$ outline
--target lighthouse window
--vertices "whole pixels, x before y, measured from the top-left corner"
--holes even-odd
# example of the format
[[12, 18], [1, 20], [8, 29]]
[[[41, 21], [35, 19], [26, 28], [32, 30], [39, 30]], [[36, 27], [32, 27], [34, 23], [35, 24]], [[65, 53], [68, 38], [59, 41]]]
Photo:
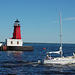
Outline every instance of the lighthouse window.
[[17, 41], [17, 44], [19, 44], [19, 41]]
[[11, 41], [11, 44], [13, 44], [13, 41]]

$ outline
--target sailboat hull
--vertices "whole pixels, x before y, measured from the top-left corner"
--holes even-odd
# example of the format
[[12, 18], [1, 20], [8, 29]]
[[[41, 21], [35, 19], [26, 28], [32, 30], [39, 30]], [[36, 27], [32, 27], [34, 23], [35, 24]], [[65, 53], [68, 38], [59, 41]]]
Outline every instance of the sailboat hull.
[[61, 64], [62, 65], [75, 63], [75, 57], [72, 56], [68, 57], [56, 58], [49, 60], [44, 59], [43, 63], [46, 64]]

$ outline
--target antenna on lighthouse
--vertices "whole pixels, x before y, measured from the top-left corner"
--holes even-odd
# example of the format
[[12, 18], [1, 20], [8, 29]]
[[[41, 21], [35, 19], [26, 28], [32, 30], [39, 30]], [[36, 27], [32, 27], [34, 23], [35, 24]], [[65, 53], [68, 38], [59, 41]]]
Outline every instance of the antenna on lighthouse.
[[15, 22], [19, 22], [21, 21], [17, 21], [19, 20], [17, 18]]

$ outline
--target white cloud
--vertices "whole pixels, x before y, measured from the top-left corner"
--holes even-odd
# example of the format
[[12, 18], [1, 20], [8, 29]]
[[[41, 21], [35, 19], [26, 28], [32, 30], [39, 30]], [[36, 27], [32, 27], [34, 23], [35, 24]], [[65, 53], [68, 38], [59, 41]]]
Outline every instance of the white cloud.
[[[70, 18], [65, 18], [61, 20], [63, 21], [68, 21], [75, 20], [75, 17], [68, 17]], [[59, 21], [54, 21], [51, 23], [59, 23]]]
[[64, 21], [75, 20], [75, 17], [68, 17], [70, 18], [65, 18], [61, 21]]

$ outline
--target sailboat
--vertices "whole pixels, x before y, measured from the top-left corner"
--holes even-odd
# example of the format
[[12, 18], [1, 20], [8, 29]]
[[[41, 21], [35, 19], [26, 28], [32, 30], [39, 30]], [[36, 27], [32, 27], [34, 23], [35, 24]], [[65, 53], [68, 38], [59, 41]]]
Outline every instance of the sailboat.
[[[62, 65], [75, 63], [75, 53], [73, 53], [73, 56], [69, 56], [65, 57], [63, 56], [62, 45], [62, 30], [61, 17], [61, 11], [60, 14], [60, 39], [61, 43], [60, 41], [61, 45], [59, 49], [59, 51], [48, 52], [46, 53], [51, 55], [52, 53], [56, 53], [61, 54], [61, 57], [57, 57], [48, 59], [44, 59], [42, 62], [44, 63], [42, 64], [61, 64]], [[47, 56], [48, 56], [48, 55], [47, 54]]]

